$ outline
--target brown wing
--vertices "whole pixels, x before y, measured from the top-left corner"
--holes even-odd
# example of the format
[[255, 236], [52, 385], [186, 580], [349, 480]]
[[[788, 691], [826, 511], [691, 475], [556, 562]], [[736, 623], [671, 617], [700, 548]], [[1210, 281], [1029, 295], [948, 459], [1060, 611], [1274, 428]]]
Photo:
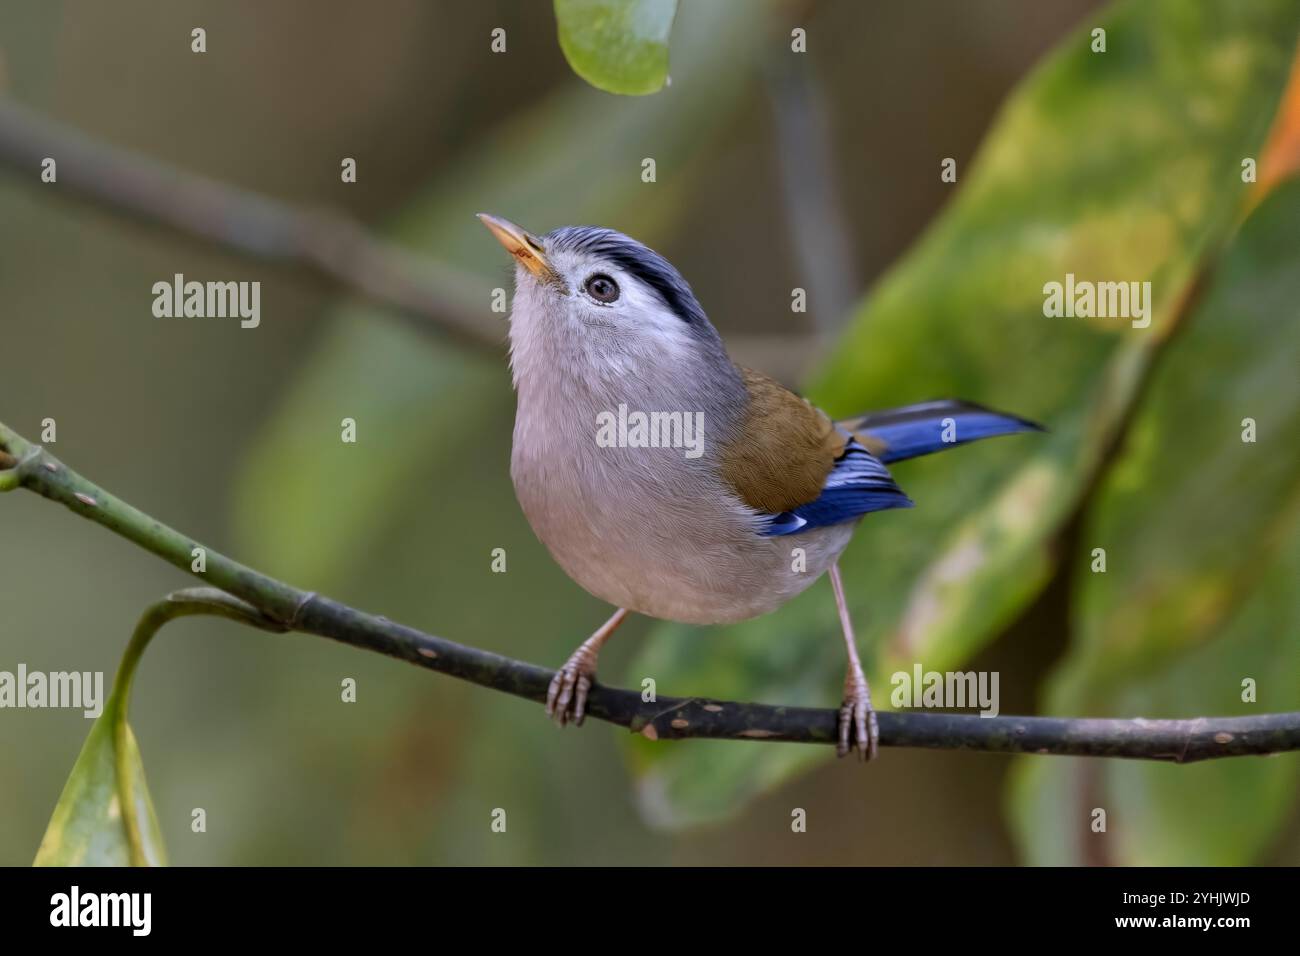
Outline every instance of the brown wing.
[[740, 433], [722, 449], [721, 474], [742, 500], [752, 508], [777, 515], [813, 501], [821, 494], [825, 480], [848, 440], [819, 409], [769, 377], [744, 367], [739, 367], [749, 398], [748, 408]]

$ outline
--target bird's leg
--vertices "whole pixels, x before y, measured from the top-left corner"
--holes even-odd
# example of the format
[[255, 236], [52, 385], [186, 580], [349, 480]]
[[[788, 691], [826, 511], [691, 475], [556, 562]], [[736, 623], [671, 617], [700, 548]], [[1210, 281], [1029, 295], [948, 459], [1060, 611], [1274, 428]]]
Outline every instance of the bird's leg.
[[879, 734], [877, 717], [872, 707], [869, 688], [860, 662], [837, 561], [829, 570], [848, 655], [848, 666], [846, 674], [844, 699], [839, 716], [837, 753], [841, 758], [856, 747], [861, 757], [869, 761], [877, 755]]
[[620, 608], [604, 624], [579, 646], [555, 675], [549, 687], [545, 713], [563, 727], [571, 717], [576, 727], [584, 722], [587, 696], [595, 676], [598, 653], [600, 649], [629, 613], [627, 609]]

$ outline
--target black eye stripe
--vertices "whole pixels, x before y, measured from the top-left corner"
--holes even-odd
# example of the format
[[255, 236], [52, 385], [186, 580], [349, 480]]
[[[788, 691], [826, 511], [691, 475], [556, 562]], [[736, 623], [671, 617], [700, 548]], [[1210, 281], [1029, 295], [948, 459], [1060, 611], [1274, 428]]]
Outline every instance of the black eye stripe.
[[605, 228], [585, 226], [581, 227], [563, 227], [548, 234], [547, 241], [561, 248], [576, 250], [597, 257], [638, 280], [655, 293], [673, 313], [685, 323], [696, 328], [708, 327], [707, 318], [687, 283], [670, 263], [652, 250], [622, 234]]

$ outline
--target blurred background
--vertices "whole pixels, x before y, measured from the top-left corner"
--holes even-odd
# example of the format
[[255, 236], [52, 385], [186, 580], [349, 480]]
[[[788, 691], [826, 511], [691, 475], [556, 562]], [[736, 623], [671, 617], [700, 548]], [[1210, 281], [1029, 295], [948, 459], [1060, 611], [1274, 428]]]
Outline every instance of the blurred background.
[[[490, 210], [538, 231], [585, 221], [613, 226], [651, 243], [680, 269], [739, 357], [801, 387], [837, 414], [955, 394], [1049, 422], [1043, 445], [1012, 438], [898, 468], [897, 478], [922, 507], [864, 524], [845, 570], [880, 699], [895, 668], [999, 670], [1002, 712], [1179, 716], [1297, 710], [1295, 394], [1296, 190], [1280, 186], [1242, 227], [1241, 157], [1261, 155], [1296, 44], [1294, 4], [908, 3], [684, 3], [673, 30], [671, 86], [649, 97], [618, 97], [589, 88], [564, 62], [547, 2], [0, 2], [0, 95], [119, 147], [290, 203], [335, 209], [452, 270], [490, 328], [489, 290], [510, 284], [510, 266], [472, 214]], [[1300, 863], [1296, 755], [1187, 768], [890, 749], [870, 769], [799, 746], [693, 742], [651, 745], [601, 723], [560, 733], [537, 706], [322, 640], [194, 619], [168, 626], [140, 666], [131, 715], [173, 864]], [[0, 174], [0, 420], [34, 440], [45, 417], [57, 420], [56, 456], [141, 509], [270, 574], [451, 639], [555, 667], [609, 612], [554, 566], [517, 509], [507, 473], [513, 402], [503, 349], [464, 347], [299, 267], [256, 260], [120, 214], [8, 165]], [[28, 493], [0, 500], [0, 668], [114, 670], [140, 610], [187, 579], [140, 549]], [[749, 627], [688, 632], [637, 619], [602, 654], [601, 679], [625, 687], [653, 674], [661, 692], [832, 706], [844, 667], [828, 589], [812, 598]], [[0, 864], [29, 864], [90, 722], [69, 711], [0, 712]], [[1155, 329], [1042, 316], [1042, 283], [1065, 275], [1154, 281]], [[178, 272], [193, 280], [260, 280], [262, 324], [153, 318], [151, 285]], [[1176, 338], [1174, 300], [1221, 246], [1228, 264]], [[1107, 806], [1111, 832], [1089, 835], [1087, 810]], [[1094, 25], [1110, 29], [1105, 58], [1087, 49]], [[1260, 442], [1242, 445], [1240, 419], [1260, 420]], [[1240, 703], [1241, 678], [1261, 681], [1258, 703]], [[1106, 584], [1090, 570], [1094, 547], [1107, 548]], [[338, 442], [343, 416], [358, 420], [358, 444]], [[794, 26], [807, 29], [808, 54], [789, 52]], [[793, 287], [808, 290], [808, 313], [789, 311]], [[341, 158], [357, 159], [357, 183], [340, 182]], [[193, 27], [207, 29], [207, 53], [189, 51]], [[807, 833], [791, 833], [791, 809], [807, 809]], [[345, 677], [357, 679], [357, 703], [339, 702]], [[641, 182], [642, 158], [656, 158], [657, 183]], [[507, 549], [508, 573], [490, 573], [496, 547]], [[195, 807], [207, 810], [207, 833], [190, 832]], [[489, 829], [496, 807], [508, 811], [506, 834]], [[490, 52], [495, 27], [506, 29], [507, 53]], [[945, 157], [956, 159], [957, 184], [939, 178]]]

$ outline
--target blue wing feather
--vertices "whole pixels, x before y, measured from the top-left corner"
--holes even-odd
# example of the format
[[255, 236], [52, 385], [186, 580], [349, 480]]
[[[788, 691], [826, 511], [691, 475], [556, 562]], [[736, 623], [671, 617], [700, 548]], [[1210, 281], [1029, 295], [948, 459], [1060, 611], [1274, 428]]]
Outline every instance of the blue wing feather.
[[1044, 430], [1040, 425], [1018, 417], [994, 411], [973, 403], [955, 400], [940, 400], [869, 414], [841, 424], [849, 430], [867, 436], [881, 462], [890, 463], [925, 455], [982, 439], [1003, 435]]
[[970, 402], [943, 400], [902, 407], [839, 423], [842, 429], [864, 436], [871, 450], [855, 439], [850, 440], [825, 481], [821, 494], [813, 501], [781, 514], [769, 516], [761, 533], [766, 536], [782, 536], [849, 521], [874, 511], [912, 507], [914, 503], [894, 482], [884, 464], [910, 459], [986, 438], [1029, 431], [1043, 431], [1042, 426], [1015, 416], [999, 413]]
[[853, 520], [874, 511], [913, 506], [912, 502], [896, 484], [882, 463], [856, 440], [850, 440], [827, 477], [820, 495], [812, 502], [771, 517], [762, 534], [766, 536], [782, 536]]

